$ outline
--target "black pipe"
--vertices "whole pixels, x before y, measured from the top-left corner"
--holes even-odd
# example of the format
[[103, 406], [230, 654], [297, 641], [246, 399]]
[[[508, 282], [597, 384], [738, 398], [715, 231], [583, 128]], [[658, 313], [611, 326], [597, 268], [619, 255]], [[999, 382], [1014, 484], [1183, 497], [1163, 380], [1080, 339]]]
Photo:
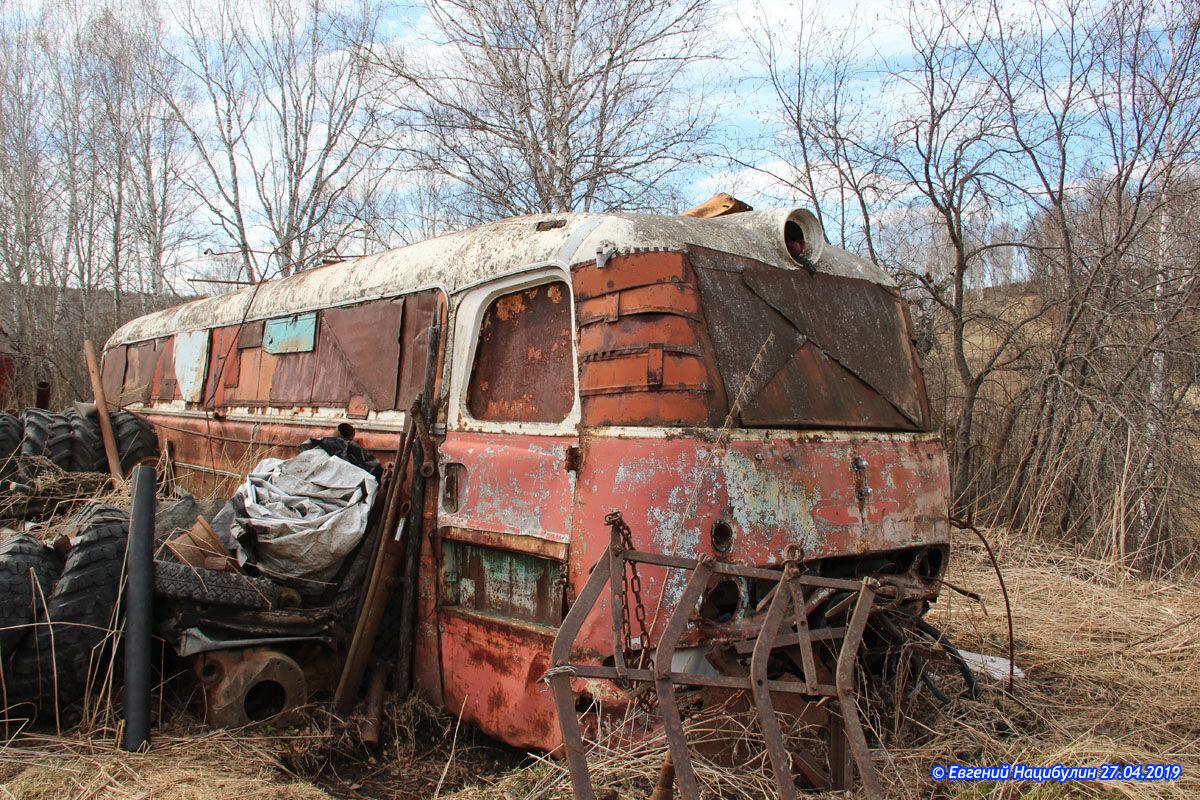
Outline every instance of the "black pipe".
[[35, 407], [41, 409], [48, 409], [50, 404], [51, 383], [47, 380], [37, 381], [36, 387], [35, 400]]
[[132, 479], [132, 508], [127, 550], [127, 582], [124, 609], [125, 689], [124, 693], [125, 725], [121, 747], [127, 751], [138, 751], [149, 745], [153, 583], [154, 576], [153, 553], [155, 518], [155, 472], [153, 467], [141, 465], [134, 468]]

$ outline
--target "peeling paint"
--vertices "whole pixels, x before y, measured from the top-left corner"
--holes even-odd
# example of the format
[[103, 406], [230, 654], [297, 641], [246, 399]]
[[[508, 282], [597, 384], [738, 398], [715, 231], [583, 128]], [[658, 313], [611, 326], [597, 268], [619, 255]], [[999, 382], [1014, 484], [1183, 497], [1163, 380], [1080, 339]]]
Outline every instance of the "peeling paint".
[[[197, 301], [133, 320], [114, 332], [106, 347], [140, 341], [168, 334], [294, 314], [398, 295], [429, 287], [454, 292], [480, 282], [520, 273], [534, 265], [557, 264], [564, 267], [595, 259], [597, 242], [608, 242], [620, 253], [639, 248], [681, 249], [690, 244], [739, 255], [788, 270], [797, 268], [783, 245], [781, 215], [786, 216], [792, 208], [709, 219], [630, 213], [533, 215], [491, 223], [369, 256], [338, 262], [256, 287]], [[868, 261], [826, 244], [815, 266], [819, 271], [867, 280], [886, 286], [895, 285], [886, 273]], [[565, 221], [563, 226], [538, 232], [538, 223], [551, 219]]]

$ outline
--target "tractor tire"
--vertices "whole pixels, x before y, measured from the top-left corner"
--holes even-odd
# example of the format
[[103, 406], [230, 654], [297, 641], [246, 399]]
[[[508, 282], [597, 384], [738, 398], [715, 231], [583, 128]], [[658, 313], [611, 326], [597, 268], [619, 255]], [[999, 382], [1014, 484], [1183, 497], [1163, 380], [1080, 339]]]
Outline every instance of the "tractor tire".
[[41, 457], [46, 456], [47, 447], [55, 417], [52, 413], [43, 409], [28, 408], [21, 411], [20, 418], [22, 426], [22, 437], [19, 454], [22, 458]]
[[105, 652], [113, 629], [121, 587], [129, 521], [128, 513], [113, 506], [91, 503], [75, 521], [81, 532], [75, 537], [59, 578], [38, 617], [39, 624], [35, 635], [29, 637], [9, 656], [5, 671], [7, 700], [11, 716], [48, 717], [78, 700], [92, 683], [102, 676], [107, 666]]
[[272, 609], [278, 605], [279, 588], [269, 580], [250, 578], [238, 573], [212, 570], [175, 562], [155, 560], [154, 596], [174, 600], [188, 600], [201, 603], [251, 609]]
[[41, 541], [27, 534], [13, 534], [0, 541], [0, 659], [12, 653], [26, 637], [37, 618], [38, 610], [51, 594], [63, 566], [57, 554]]
[[110, 416], [116, 442], [118, 454], [123, 474], [128, 477], [134, 466], [145, 461], [159, 459], [158, 440], [153, 428], [147, 421], [137, 415], [123, 409], [113, 412]]
[[17, 458], [20, 453], [23, 431], [21, 421], [13, 414], [5, 412], [0, 414], [0, 480], [6, 480], [17, 472]]
[[98, 421], [81, 415], [75, 409], [69, 408], [56, 415], [50, 431], [50, 437], [47, 443], [46, 454], [53, 462], [65, 471], [72, 472], [95, 472], [102, 471], [105, 458]]

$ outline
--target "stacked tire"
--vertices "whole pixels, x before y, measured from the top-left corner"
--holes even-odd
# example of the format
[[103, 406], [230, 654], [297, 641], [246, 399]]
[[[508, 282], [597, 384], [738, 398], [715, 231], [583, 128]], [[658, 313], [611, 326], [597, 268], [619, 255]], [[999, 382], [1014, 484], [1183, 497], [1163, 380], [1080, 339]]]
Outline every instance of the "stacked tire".
[[[123, 474], [127, 476], [131, 474], [133, 468], [139, 464], [155, 462], [159, 457], [158, 440], [153, 428], [144, 418], [122, 409], [109, 414], [116, 441], [116, 446]], [[103, 454], [103, 445], [101, 441], [100, 447], [102, 468], [106, 460]]]
[[59, 719], [91, 687], [99, 686], [107, 670], [118, 614], [129, 521], [126, 511], [111, 505], [91, 503], [72, 520], [71, 550], [60, 568], [55, 552], [31, 537], [20, 533], [0, 543], [0, 602], [3, 606], [0, 654], [3, 665], [3, 716], [8, 719]]
[[11, 479], [18, 471], [18, 459], [23, 437], [23, 427], [21, 421], [16, 415], [9, 413], [0, 413], [0, 481]]
[[[31, 479], [36, 470], [39, 458], [46, 459], [65, 472], [107, 472], [107, 461], [98, 419], [95, 415], [83, 416], [73, 407], [55, 414], [42, 409], [28, 408], [18, 414], [0, 413], [0, 480]], [[139, 416], [122, 409], [111, 413], [110, 417], [122, 470], [127, 475], [137, 464], [158, 460], [158, 442], [152, 426]]]

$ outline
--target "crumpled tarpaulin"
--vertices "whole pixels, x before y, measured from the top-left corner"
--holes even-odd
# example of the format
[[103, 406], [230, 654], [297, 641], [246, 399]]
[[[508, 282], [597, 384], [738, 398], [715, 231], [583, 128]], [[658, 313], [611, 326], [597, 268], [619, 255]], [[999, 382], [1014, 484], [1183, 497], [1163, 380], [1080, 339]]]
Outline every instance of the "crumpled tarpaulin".
[[335, 574], [342, 560], [360, 540], [366, 531], [368, 515], [378, 486], [376, 479], [365, 470], [315, 447], [287, 460], [269, 458], [261, 461], [237, 490], [234, 505], [244, 506], [245, 514], [236, 513], [231, 531], [239, 541], [251, 539], [255, 564], [269, 575], [324, 581]]

